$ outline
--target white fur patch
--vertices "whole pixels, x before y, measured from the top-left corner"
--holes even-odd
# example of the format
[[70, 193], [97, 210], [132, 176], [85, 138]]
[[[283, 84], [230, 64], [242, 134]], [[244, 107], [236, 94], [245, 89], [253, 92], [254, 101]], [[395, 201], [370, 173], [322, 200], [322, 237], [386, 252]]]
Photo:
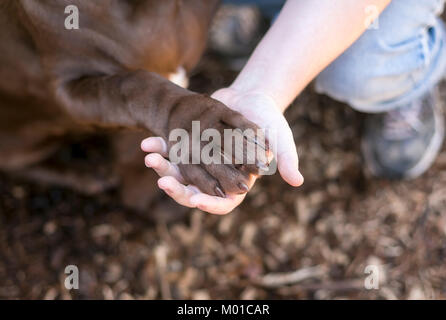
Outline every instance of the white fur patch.
[[172, 82], [184, 88], [187, 88], [189, 84], [189, 79], [187, 76], [185, 69], [182, 67], [178, 67], [177, 71], [174, 73], [169, 74], [168, 79]]

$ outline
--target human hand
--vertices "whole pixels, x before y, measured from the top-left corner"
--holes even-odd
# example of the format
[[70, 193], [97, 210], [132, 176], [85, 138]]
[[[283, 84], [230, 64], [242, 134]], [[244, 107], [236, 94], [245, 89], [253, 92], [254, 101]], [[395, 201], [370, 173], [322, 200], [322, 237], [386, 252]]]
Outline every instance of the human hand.
[[[271, 132], [275, 132], [281, 139], [269, 139], [271, 149], [275, 154], [278, 164], [279, 171], [285, 181], [294, 186], [300, 186], [303, 182], [303, 178], [298, 169], [298, 158], [291, 130], [282, 114], [271, 98], [259, 93], [239, 94], [234, 89], [225, 88], [214, 93], [213, 98], [222, 102], [230, 108], [241, 113], [248, 119]], [[167, 155], [167, 146], [165, 140], [155, 137], [146, 139], [142, 143], [142, 150], [151, 154], [146, 156], [145, 162], [147, 166], [154, 169], [161, 177], [158, 181], [158, 186], [179, 204], [189, 207], [196, 207], [204, 211], [215, 214], [225, 214], [230, 212], [242, 202], [246, 194], [230, 195], [224, 198], [209, 195], [202, 192], [195, 186], [186, 184], [177, 166], [165, 159]], [[249, 189], [253, 185], [257, 177], [251, 175], [248, 184]]]

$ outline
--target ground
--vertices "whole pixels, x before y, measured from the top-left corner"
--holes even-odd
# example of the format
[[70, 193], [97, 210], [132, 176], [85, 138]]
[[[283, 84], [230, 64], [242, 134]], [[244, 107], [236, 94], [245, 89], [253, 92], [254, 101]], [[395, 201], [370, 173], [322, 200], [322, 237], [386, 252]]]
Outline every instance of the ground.
[[[296, 189], [285, 184], [278, 175], [261, 178], [240, 208], [226, 216], [214, 216], [193, 210], [174, 221], [161, 218], [178, 208], [157, 206], [156, 212], [136, 213], [120, 204], [113, 189], [93, 198], [66, 189], [23, 182], [4, 175], [0, 176], [0, 298], [57, 299], [293, 299], [371, 299], [446, 298], [446, 166], [446, 149], [442, 152], [431, 170], [416, 181], [396, 182], [373, 178], [363, 172], [359, 149], [362, 115], [327, 97], [315, 95], [310, 86], [285, 114], [292, 127], [299, 152], [302, 172], [306, 179], [304, 186]], [[230, 82], [235, 74], [223, 68], [216, 57], [207, 56], [197, 69], [192, 80], [192, 88], [207, 93]], [[65, 277], [64, 270], [67, 265], [76, 265], [81, 273], [79, 290], [67, 290], [64, 285]], [[379, 279], [379, 289], [367, 289], [364, 284], [370, 284], [366, 268], [370, 266]]]

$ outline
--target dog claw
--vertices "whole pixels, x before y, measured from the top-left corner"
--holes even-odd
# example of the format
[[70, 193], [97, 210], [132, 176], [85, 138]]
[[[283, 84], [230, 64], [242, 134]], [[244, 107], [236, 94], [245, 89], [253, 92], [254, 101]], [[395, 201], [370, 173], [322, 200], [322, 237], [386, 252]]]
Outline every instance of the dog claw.
[[215, 191], [219, 197], [226, 198], [226, 196], [224, 192], [217, 186], [216, 188], [215, 186]]
[[249, 187], [244, 183], [240, 182], [238, 185], [241, 190], [245, 193], [249, 191]]
[[266, 164], [258, 161], [257, 160], [256, 165], [261, 171], [267, 171], [269, 168], [270, 167]]

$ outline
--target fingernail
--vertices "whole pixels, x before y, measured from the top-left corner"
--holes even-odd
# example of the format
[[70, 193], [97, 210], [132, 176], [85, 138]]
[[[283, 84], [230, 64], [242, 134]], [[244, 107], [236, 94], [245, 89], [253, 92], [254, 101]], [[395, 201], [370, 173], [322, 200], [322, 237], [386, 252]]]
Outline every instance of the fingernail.
[[298, 173], [299, 177], [303, 184], [304, 178], [300, 171], [298, 171]]
[[216, 188], [215, 186], [215, 191], [219, 197], [225, 198], [226, 196], [224, 192], [217, 186]]
[[240, 182], [239, 184], [238, 182], [238, 187], [244, 192], [248, 192], [249, 188], [245, 183]]

